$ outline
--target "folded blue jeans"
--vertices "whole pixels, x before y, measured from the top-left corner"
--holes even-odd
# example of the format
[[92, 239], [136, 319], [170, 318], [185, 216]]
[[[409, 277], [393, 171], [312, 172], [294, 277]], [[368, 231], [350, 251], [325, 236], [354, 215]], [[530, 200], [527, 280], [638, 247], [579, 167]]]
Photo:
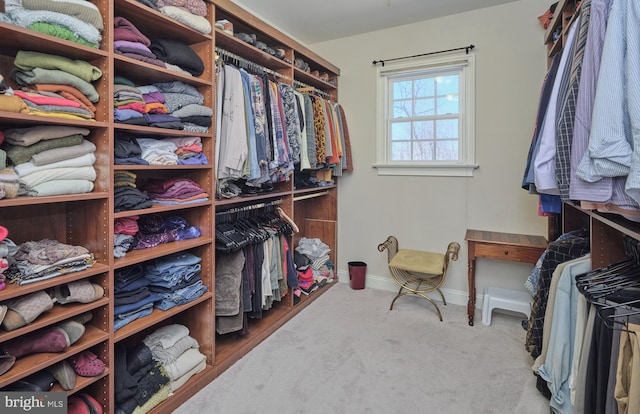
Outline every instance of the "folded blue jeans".
[[177, 306], [185, 304], [197, 299], [201, 296], [208, 290], [207, 286], [203, 284], [201, 280], [198, 280], [197, 282], [184, 288], [178, 290], [172, 293], [167, 293], [160, 295], [164, 298], [155, 305], [158, 308], [162, 310], [167, 310]]
[[114, 331], [116, 331], [127, 325], [129, 323], [137, 319], [150, 315], [153, 311], [153, 307], [148, 307], [133, 313], [123, 318], [116, 318], [114, 321]]

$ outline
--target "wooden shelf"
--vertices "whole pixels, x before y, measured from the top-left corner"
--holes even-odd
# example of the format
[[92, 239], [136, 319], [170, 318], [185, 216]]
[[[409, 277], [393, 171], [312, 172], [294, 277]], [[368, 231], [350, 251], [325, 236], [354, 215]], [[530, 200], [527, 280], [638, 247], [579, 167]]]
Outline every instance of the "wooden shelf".
[[118, 75], [125, 76], [138, 85], [143, 85], [155, 83], [170, 82], [178, 80], [196, 87], [213, 87], [213, 82], [209, 80], [187, 75], [182, 73], [131, 58], [123, 55], [115, 54], [114, 59], [115, 68]]
[[78, 272], [69, 273], [46, 280], [23, 285], [19, 285], [11, 283], [7, 283], [6, 288], [0, 291], [0, 301], [2, 301], [14, 298], [39, 290], [48, 289], [52, 287], [92, 277], [101, 274], [107, 273], [110, 269], [107, 265], [97, 262], [89, 269]]
[[193, 203], [185, 205], [170, 205], [156, 204], [149, 208], [138, 210], [132, 210], [117, 212], [114, 214], [114, 218], [120, 218], [143, 215], [163, 213], [167, 212], [176, 211], [183, 211], [186, 209], [191, 209], [211, 205], [213, 201], [205, 201], [203, 202]]
[[283, 60], [273, 56], [257, 48], [256, 47], [222, 31], [220, 29], [216, 29], [216, 46], [238, 55], [255, 63], [269, 68], [273, 70], [287, 69], [291, 69], [291, 64]]
[[108, 333], [102, 331], [90, 325], [85, 325], [85, 332], [79, 340], [64, 351], [60, 353], [39, 353], [27, 355], [17, 359], [13, 367], [0, 377], [0, 388], [31, 374], [39, 371], [58, 362], [70, 357], [75, 354], [102, 342], [106, 342], [109, 338]]
[[155, 326], [164, 321], [176, 315], [201, 303], [212, 300], [213, 295], [211, 292], [211, 287], [210, 289], [199, 298], [193, 301], [183, 305], [177, 306], [166, 311], [155, 308], [151, 314], [142, 318], [133, 321], [122, 328], [115, 332], [115, 341], [118, 342], [151, 327]]
[[135, 22], [135, 26], [144, 34], [152, 40], [155, 38], [164, 38], [169, 37], [173, 39], [179, 40], [189, 45], [201, 42], [211, 42], [214, 37], [210, 34], [206, 34], [198, 31], [172, 18], [141, 3], [134, 0], [116, 0], [114, 16], [118, 16], [123, 17], [131, 22]]
[[211, 244], [213, 240], [209, 237], [201, 237], [200, 238], [165, 243], [155, 247], [128, 252], [125, 257], [116, 259], [114, 261], [114, 269], [118, 269], [143, 262], [194, 248]]
[[2, 55], [15, 56], [18, 51], [25, 50], [30, 50], [59, 55], [63, 55], [74, 59], [90, 61], [98, 59], [106, 59], [108, 56], [108, 52], [104, 50], [83, 46], [73, 42], [37, 32], [4, 22], [0, 22], [0, 48]]
[[[288, 215], [303, 223], [301, 232], [287, 237], [290, 248], [303, 236], [325, 236], [332, 250], [331, 259], [336, 264], [337, 236], [337, 185], [294, 190], [292, 173], [287, 181], [274, 183], [273, 191], [215, 200], [215, 122], [206, 133], [115, 123], [113, 117], [114, 76], [123, 76], [139, 86], [178, 81], [195, 87], [204, 98], [204, 105], [213, 109], [215, 121], [216, 89], [215, 48], [220, 48], [238, 56], [252, 68], [266, 68], [276, 81], [291, 85], [298, 80], [336, 99], [339, 69], [307, 48], [228, 0], [206, 0], [206, 20], [212, 24], [212, 33], [205, 34], [135, 0], [94, 0], [105, 24], [102, 45], [95, 49], [0, 21], [0, 68], [8, 73], [19, 50], [35, 50], [86, 61], [98, 67], [104, 75], [94, 83], [101, 98], [96, 105], [96, 120], [73, 120], [0, 111], [0, 130], [36, 126], [75, 126], [91, 129], [89, 140], [96, 145], [96, 187], [91, 193], [46, 197], [21, 197], [0, 200], [1, 224], [9, 229], [11, 239], [18, 244], [27, 240], [55, 239], [68, 244], [85, 246], [97, 259], [92, 268], [25, 285], [8, 284], [0, 293], [0, 301], [13, 300], [40, 290], [50, 291], [61, 285], [80, 280], [89, 280], [104, 287], [104, 297], [90, 303], [56, 304], [28, 325], [12, 331], [0, 331], [0, 343], [16, 340], [86, 312], [93, 315], [79, 341], [63, 352], [28, 355], [19, 359], [9, 371], [0, 377], [0, 388], [90, 348], [106, 363], [103, 375], [89, 378], [78, 377], [75, 388], [65, 392], [69, 396], [81, 391], [90, 393], [102, 404], [106, 413], [115, 413], [114, 366], [116, 344], [135, 345], [146, 335], [169, 323], [180, 323], [187, 326], [207, 359], [206, 369], [191, 378], [151, 412], [155, 414], [170, 413], [326, 291], [331, 284], [303, 298], [294, 306], [291, 290], [258, 320], [251, 320], [250, 334], [238, 341], [215, 335], [215, 212], [240, 207], [250, 207], [276, 201]], [[180, 252], [191, 252], [201, 258], [201, 280], [209, 290], [195, 301], [164, 311], [155, 308], [150, 315], [131, 322], [117, 331], [113, 331], [115, 279], [120, 270]], [[184, 42], [202, 59], [205, 69], [201, 76], [192, 76], [115, 53], [113, 46], [113, 18], [119, 16], [128, 20], [149, 39], [170, 38]], [[114, 212], [114, 172], [133, 171], [142, 183], [151, 178], [187, 178], [197, 182], [210, 197], [207, 201], [181, 205], [157, 205], [141, 210]], [[201, 230], [201, 237], [161, 244], [152, 248], [127, 252], [124, 257], [114, 258], [114, 223], [117, 219], [152, 214], [179, 215]], [[114, 165], [114, 140], [119, 135], [159, 139], [199, 136], [208, 165]], [[236, 32], [253, 33], [269, 47], [283, 47], [286, 58], [280, 59], [223, 31], [213, 28], [213, 22], [224, 18], [233, 20]], [[293, 67], [295, 56], [303, 57], [315, 70], [329, 74], [330, 83]], [[10, 86], [16, 86], [8, 74], [3, 73]], [[315, 197], [308, 202], [294, 197]], [[63, 392], [58, 384], [53, 390]]]

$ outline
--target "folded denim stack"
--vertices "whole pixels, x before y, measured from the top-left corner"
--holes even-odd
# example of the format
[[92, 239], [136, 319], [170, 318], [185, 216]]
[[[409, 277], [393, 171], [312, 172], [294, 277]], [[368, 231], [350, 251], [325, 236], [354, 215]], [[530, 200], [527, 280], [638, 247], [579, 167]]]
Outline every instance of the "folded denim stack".
[[114, 275], [114, 331], [117, 331], [129, 323], [146, 316], [152, 313], [155, 302], [161, 299], [160, 296], [149, 291], [149, 280], [144, 277], [144, 269], [142, 265], [135, 265], [115, 270]]
[[194, 375], [202, 371], [206, 368], [206, 356], [199, 351], [199, 344], [193, 337], [189, 336], [189, 330], [186, 326], [178, 324], [174, 324], [161, 327], [145, 338], [143, 342], [151, 351], [153, 359], [161, 363], [165, 369], [170, 379], [171, 392], [175, 391], [183, 385]]
[[144, 276], [149, 282], [149, 290], [159, 296], [160, 300], [155, 303], [155, 307], [165, 310], [188, 303], [202, 296], [209, 289], [203, 283], [200, 277], [201, 267], [201, 258], [187, 252], [180, 252], [163, 257], [155, 260], [146, 265], [144, 269]]

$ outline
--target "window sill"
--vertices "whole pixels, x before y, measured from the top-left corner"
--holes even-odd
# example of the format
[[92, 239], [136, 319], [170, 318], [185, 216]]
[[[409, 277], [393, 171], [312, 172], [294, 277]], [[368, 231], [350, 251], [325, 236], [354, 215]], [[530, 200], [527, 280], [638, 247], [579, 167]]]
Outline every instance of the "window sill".
[[473, 177], [473, 171], [479, 167], [479, 165], [446, 165], [439, 166], [409, 165], [398, 165], [376, 164], [372, 167], [377, 169], [377, 174], [381, 176], [419, 176], [464, 177]]

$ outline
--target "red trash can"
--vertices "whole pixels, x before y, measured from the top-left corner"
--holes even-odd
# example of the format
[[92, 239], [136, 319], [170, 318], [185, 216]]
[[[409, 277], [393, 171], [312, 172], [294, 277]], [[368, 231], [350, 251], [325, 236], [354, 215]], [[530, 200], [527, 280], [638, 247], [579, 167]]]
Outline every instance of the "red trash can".
[[357, 261], [348, 262], [348, 267], [350, 283], [351, 288], [356, 290], [365, 288], [366, 275], [366, 271], [367, 265], [365, 262]]

